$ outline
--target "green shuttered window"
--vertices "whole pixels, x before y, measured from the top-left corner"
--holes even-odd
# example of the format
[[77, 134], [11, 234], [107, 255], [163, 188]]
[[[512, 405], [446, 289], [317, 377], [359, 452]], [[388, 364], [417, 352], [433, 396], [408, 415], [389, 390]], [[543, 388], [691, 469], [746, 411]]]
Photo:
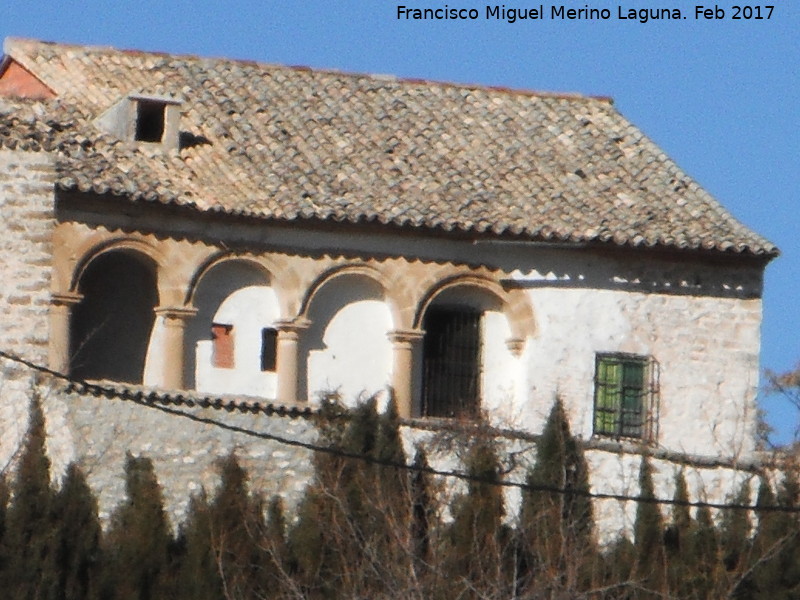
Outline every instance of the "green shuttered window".
[[599, 354], [596, 359], [594, 429], [595, 435], [623, 438], [635, 438], [652, 441], [655, 433], [654, 420], [655, 396], [655, 364], [651, 359], [642, 356], [619, 354]]

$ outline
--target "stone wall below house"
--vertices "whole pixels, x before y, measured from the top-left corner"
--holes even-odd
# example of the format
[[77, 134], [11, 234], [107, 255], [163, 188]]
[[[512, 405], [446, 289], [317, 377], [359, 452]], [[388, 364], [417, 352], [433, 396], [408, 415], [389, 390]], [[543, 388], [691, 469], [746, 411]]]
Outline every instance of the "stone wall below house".
[[[309, 410], [300, 406], [293, 412], [277, 408], [255, 412], [243, 399], [220, 400], [220, 408], [197, 406], [197, 398], [160, 395], [140, 390], [109, 387], [109, 394], [44, 378], [36, 383], [28, 370], [22, 369], [0, 388], [0, 405], [6, 429], [0, 458], [6, 470], [13, 469], [13, 459], [27, 428], [27, 408], [32, 392], [41, 397], [48, 429], [48, 448], [54, 480], [59, 480], [70, 460], [80, 463], [98, 497], [101, 517], [105, 522], [124, 495], [124, 462], [127, 453], [151, 458], [164, 491], [165, 505], [175, 527], [181, 522], [193, 494], [214, 489], [218, 482], [217, 461], [234, 451], [249, 474], [252, 488], [268, 497], [278, 493], [291, 511], [302, 496], [313, 475], [312, 451], [261, 435], [314, 444], [318, 436]], [[462, 471], [464, 450], [475, 435], [496, 437], [509, 481], [524, 483], [527, 469], [535, 463], [537, 436], [524, 432], [490, 430], [462, 424], [451, 426], [440, 420], [435, 422], [409, 421], [402, 431], [409, 463], [417, 446], [425, 448], [432, 466], [442, 471]], [[673, 498], [676, 473], [684, 472], [692, 501], [728, 502], [748, 480], [755, 495], [760, 465], [752, 463], [737, 465], [718, 460], [661, 451], [651, 456], [657, 498]], [[641, 462], [641, 448], [593, 440], [583, 442], [591, 472], [591, 491], [596, 494], [616, 494], [635, 497], [638, 493], [638, 473]], [[594, 504], [599, 537], [606, 543], [623, 531], [631, 536], [637, 503], [615, 499], [597, 499]], [[518, 513], [521, 490], [512, 486], [506, 489], [506, 516], [512, 523]], [[464, 480], [442, 477], [445, 500], [465, 489]], [[14, 365], [3, 359], [4, 374]], [[249, 406], [249, 410], [238, 410], [236, 406]], [[666, 517], [670, 507], [661, 506]], [[109, 397], [116, 394], [130, 399]]]

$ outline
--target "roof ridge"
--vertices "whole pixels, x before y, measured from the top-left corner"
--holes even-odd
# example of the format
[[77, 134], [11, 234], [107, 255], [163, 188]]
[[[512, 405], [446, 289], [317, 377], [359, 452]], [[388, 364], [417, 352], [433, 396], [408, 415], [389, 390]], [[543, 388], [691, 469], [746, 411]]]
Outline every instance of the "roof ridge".
[[341, 76], [351, 78], [365, 78], [383, 82], [392, 81], [402, 84], [494, 92], [518, 96], [572, 100], [598, 101], [614, 104], [613, 98], [605, 95], [584, 94], [577, 92], [562, 92], [511, 87], [500, 85], [449, 81], [415, 77], [406, 77], [394, 75], [342, 70], [333, 68], [321, 68], [302, 65], [288, 65], [255, 60], [168, 52], [121, 48], [104, 45], [89, 45], [58, 42], [10, 36], [6, 38], [3, 46], [6, 55], [12, 55], [11, 49], [16, 43], [55, 46], [67, 49], [80, 49], [87, 52], [162, 57], [207, 62], [211, 61], [232, 63], [276, 69]]

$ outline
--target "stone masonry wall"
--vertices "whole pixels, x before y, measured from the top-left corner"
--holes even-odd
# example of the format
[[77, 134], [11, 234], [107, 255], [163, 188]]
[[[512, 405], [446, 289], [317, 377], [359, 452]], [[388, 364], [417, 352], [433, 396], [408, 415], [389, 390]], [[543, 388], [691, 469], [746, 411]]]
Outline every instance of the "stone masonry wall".
[[[42, 397], [48, 432], [47, 448], [55, 481], [59, 481], [70, 461], [76, 460], [82, 466], [99, 500], [101, 517], [105, 522], [124, 495], [124, 462], [127, 453], [152, 458], [164, 493], [166, 508], [176, 528], [184, 516], [191, 495], [204, 489], [210, 493], [218, 483], [217, 460], [234, 451], [249, 474], [252, 488], [268, 497], [279, 493], [291, 512], [313, 476], [312, 451], [271, 440], [261, 439], [224, 428], [230, 426], [304, 442], [316, 442], [316, 429], [309, 418], [247, 413], [226, 409], [165, 405], [188, 416], [169, 414], [152, 406], [75, 391], [66, 392], [63, 383], [44, 380], [35, 385], [30, 370], [22, 369], [12, 384], [27, 378], [27, 386], [0, 386], [0, 404], [19, 406], [19, 418], [12, 426], [20, 439], [27, 425], [24, 413], [33, 389]], [[692, 500], [727, 502], [747, 480], [755, 493], [759, 466], [753, 463], [738, 465], [717, 461], [694, 461], [662, 453], [652, 457], [656, 495], [666, 499], [673, 498], [676, 473], [684, 471]], [[636, 448], [617, 448], [588, 441], [586, 449], [593, 492], [637, 496], [641, 456]], [[415, 422], [403, 427], [407, 458], [411, 461], [416, 445], [426, 448], [432, 466], [443, 471], [464, 469], [460, 459], [474, 432], [468, 429], [458, 432], [441, 426], [433, 428]], [[498, 432], [500, 454], [508, 470], [507, 481], [524, 482], [527, 468], [533, 465], [536, 455], [536, 437], [526, 433]], [[595, 500], [595, 513], [600, 539], [608, 543], [622, 530], [630, 535], [637, 504], [618, 500]], [[506, 517], [512, 522], [518, 513], [521, 491], [515, 488], [506, 489]], [[464, 485], [461, 480], [449, 479], [440, 488], [446, 497], [463, 491]], [[5, 443], [2, 464], [6, 472], [13, 470], [13, 454]], [[205, 418], [218, 424], [196, 422], [189, 417]], [[9, 361], [0, 360], [5, 371]], [[666, 517], [670, 507], [663, 506]]]
[[42, 153], [31, 153], [0, 150], [0, 316], [2, 323], [0, 330], [0, 348], [42, 363], [47, 363], [49, 298], [53, 250], [52, 235], [55, 224], [54, 211], [54, 186], [55, 176], [52, 156]]
[[[46, 364], [48, 351], [48, 324], [52, 255], [52, 233], [55, 225], [53, 188], [55, 176], [52, 157], [44, 153], [17, 152], [0, 149], [0, 350], [14, 353], [41, 364]], [[0, 367], [0, 394], [12, 400], [0, 402], [0, 421], [2, 428], [0, 439], [0, 468], [6, 467], [24, 433], [27, 416], [27, 403], [24, 399], [30, 396], [30, 375], [15, 365], [4, 363]]]

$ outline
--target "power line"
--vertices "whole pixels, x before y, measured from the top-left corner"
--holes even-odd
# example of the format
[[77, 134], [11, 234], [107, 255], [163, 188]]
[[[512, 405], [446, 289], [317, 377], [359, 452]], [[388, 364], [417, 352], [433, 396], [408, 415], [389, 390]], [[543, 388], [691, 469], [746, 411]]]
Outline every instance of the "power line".
[[72, 386], [95, 392], [104, 396], [130, 402], [174, 416], [248, 436], [346, 459], [358, 460], [368, 464], [501, 487], [519, 489], [525, 492], [549, 493], [603, 500], [726, 510], [732, 509], [765, 512], [800, 513], [800, 507], [773, 505], [762, 506], [738, 503], [722, 503], [659, 498], [600, 492], [482, 477], [459, 471], [449, 471], [381, 459], [332, 446], [326, 446], [253, 430], [164, 405], [160, 395], [121, 390], [74, 378], [0, 349], [0, 357], [60, 380], [68, 382]]

